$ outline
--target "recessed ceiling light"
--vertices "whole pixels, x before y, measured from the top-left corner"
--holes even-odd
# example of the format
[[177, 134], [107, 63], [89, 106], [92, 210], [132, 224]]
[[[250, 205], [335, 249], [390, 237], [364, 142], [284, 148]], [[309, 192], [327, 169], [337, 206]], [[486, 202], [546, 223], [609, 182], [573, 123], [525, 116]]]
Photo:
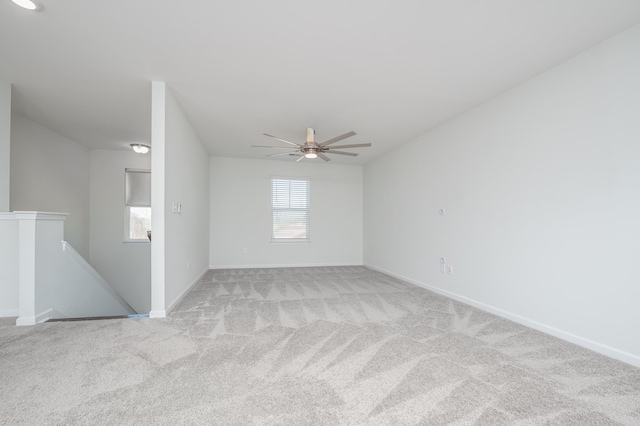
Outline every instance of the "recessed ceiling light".
[[13, 3], [25, 9], [30, 10], [34, 10], [34, 11], [43, 9], [43, 6], [36, 0], [11, 0]]

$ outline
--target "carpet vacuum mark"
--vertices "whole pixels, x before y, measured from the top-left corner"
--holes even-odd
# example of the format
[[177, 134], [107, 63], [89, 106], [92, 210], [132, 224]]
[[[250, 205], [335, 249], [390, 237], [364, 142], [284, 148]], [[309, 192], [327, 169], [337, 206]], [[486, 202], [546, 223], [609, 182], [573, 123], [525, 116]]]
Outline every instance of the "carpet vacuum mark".
[[217, 270], [208, 272], [166, 319], [121, 319], [48, 323], [30, 327], [16, 327], [0, 318], [0, 424], [151, 424], [262, 424], [331, 425], [335, 424], [516, 425], [640, 425], [640, 370], [563, 341], [363, 267], [324, 267], [312, 268]]

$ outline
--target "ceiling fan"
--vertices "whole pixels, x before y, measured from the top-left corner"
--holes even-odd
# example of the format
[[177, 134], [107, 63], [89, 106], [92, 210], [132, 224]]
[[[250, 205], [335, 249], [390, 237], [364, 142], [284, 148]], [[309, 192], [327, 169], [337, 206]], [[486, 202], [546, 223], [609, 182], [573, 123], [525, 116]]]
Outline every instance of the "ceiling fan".
[[257, 146], [252, 144], [252, 147], [262, 148], [285, 149], [293, 149], [292, 146], [296, 146], [295, 150], [267, 155], [268, 156], [293, 155], [300, 152], [301, 156], [295, 161], [300, 161], [305, 158], [312, 159], [319, 157], [328, 163], [331, 159], [324, 154], [335, 154], [351, 156], [356, 156], [359, 154], [336, 150], [340, 148], [349, 148], [370, 147], [372, 143], [355, 144], [335, 146], [328, 146], [334, 143], [355, 135], [357, 134], [352, 131], [320, 143], [314, 141], [315, 130], [311, 128], [307, 128], [307, 141], [303, 144], [299, 144], [265, 133], [264, 135], [291, 145], [291, 146]]

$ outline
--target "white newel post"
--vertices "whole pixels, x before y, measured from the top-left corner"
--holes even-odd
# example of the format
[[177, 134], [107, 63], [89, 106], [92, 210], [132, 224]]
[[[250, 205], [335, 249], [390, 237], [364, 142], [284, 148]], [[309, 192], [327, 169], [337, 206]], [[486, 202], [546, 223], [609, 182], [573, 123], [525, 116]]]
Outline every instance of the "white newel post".
[[47, 288], [47, 279], [48, 263], [55, 259], [54, 250], [61, 250], [61, 243], [64, 233], [64, 221], [67, 215], [66, 213], [32, 212], [14, 212], [18, 223], [19, 261], [19, 316], [16, 321], [16, 325], [35, 325], [47, 311], [48, 307], [38, 302], [42, 296], [46, 296]]
[[35, 319], [35, 233], [35, 222], [36, 212], [16, 212], [16, 218], [18, 222], [19, 274], [19, 316], [16, 321], [16, 325], [35, 325]]

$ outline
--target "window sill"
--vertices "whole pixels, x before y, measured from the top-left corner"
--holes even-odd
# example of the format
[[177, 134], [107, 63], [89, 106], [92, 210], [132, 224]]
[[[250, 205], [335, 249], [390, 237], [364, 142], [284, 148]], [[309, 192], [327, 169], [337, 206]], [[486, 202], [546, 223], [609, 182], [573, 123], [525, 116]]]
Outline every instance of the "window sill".
[[288, 244], [292, 243], [295, 244], [306, 243], [310, 243], [310, 239], [306, 238], [307, 239], [272, 239], [271, 238], [270, 243], [274, 243], [278, 244], [283, 243]]

